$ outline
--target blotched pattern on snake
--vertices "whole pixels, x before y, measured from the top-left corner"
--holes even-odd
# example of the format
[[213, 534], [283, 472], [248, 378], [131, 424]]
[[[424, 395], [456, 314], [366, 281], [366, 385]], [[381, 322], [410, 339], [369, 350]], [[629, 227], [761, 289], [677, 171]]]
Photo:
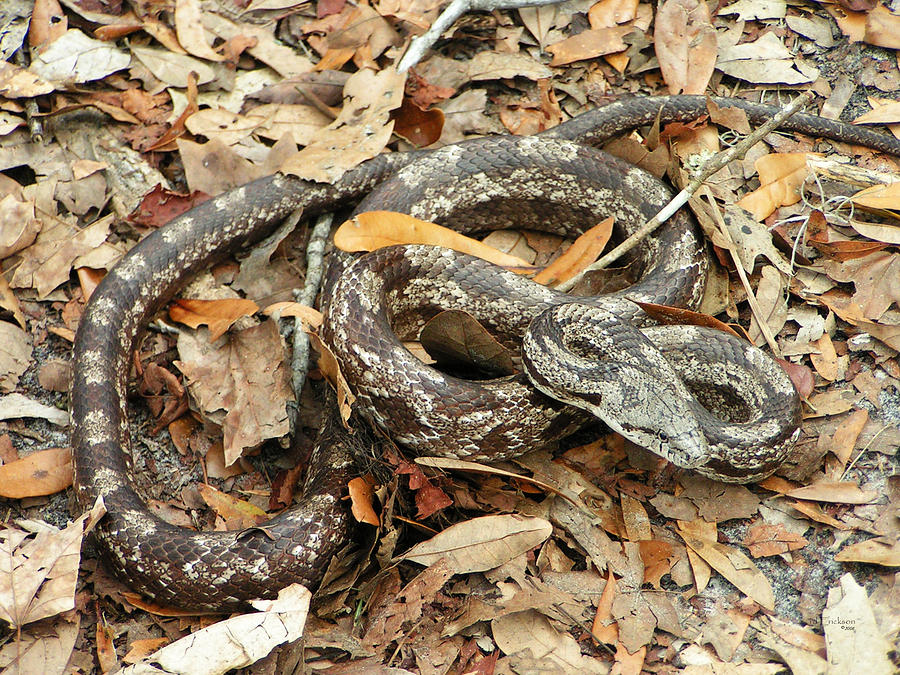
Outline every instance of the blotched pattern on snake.
[[[624, 100], [585, 114], [533, 139], [481, 139], [432, 152], [381, 155], [346, 173], [334, 186], [274, 175], [216, 197], [148, 236], [128, 253], [95, 290], [77, 332], [71, 406], [78, 500], [86, 508], [102, 495], [109, 512], [98, 528], [98, 541], [113, 570], [142, 593], [162, 603], [200, 610], [236, 608], [255, 597], [270, 597], [292, 581], [316, 587], [332, 554], [344, 544], [351, 526], [338, 498], [351, 471], [352, 441], [331, 418], [324, 422], [301, 502], [260, 529], [243, 532], [191, 532], [166, 524], [150, 512], [132, 485], [126, 390], [131, 350], [146, 322], [198, 271], [230, 253], [259, 241], [295, 208], [309, 216], [367, 198], [361, 206], [407, 210], [463, 230], [484, 229], [487, 212], [493, 227], [514, 216], [518, 225], [570, 233], [609, 214], [615, 216], [620, 237], [667, 199], [667, 191], [645, 174], [587, 148], [642, 124], [695, 120], [707, 112], [703, 97], [680, 96]], [[407, 246], [375, 253], [353, 264], [348, 274], [332, 272], [323, 292], [329, 317], [324, 331], [360, 391], [361, 413], [416, 451], [498, 459], [559, 437], [579, 424], [586, 412], [546, 398], [521, 378], [466, 386], [432, 370], [390, 370], [391, 378], [383, 380], [377, 370], [397, 358], [410, 361], [387, 324], [402, 334], [413, 333], [428, 313], [472, 299], [466, 307], [508, 343], [514, 343], [537, 312], [564, 313], [559, 343], [537, 345], [538, 358], [523, 358], [542, 390], [555, 389], [535, 362], [566, 347], [568, 363], [577, 363], [590, 345], [578, 325], [586, 313], [598, 313], [636, 354], [650, 354], [654, 342], [700, 401], [747, 423], [753, 415], [739, 400], [761, 389], [752, 376], [767, 359], [726, 338], [712, 360], [669, 337], [666, 330], [633, 327], [642, 320], [627, 298], [691, 306], [698, 297], [705, 259], [695, 225], [683, 214], [643, 245], [636, 257], [642, 280], [623, 294], [567, 307], [556, 293], [530, 284], [531, 309], [523, 310], [504, 290], [512, 275], [447, 252]], [[780, 418], [794, 420], [771, 435], [765, 450], [744, 448], [731, 428], [705, 436], [714, 419], [700, 419], [695, 427], [643, 441], [682, 464], [728, 480], [749, 480], [772, 471], [796, 425], [797, 408], [780, 375], [773, 371], [760, 381], [781, 397]], [[900, 155], [900, 142], [888, 136], [815, 117], [797, 115], [784, 124], [787, 129], [844, 140]], [[726, 350], [734, 352], [733, 387], [715, 394], [703, 382], [724, 376], [716, 359]], [[722, 98], [716, 103], [744, 108], [753, 124], [770, 118], [774, 108]], [[611, 392], [585, 390], [579, 396], [588, 409], [601, 414]], [[622, 386], [611, 396], [642, 411], [653, 402], [633, 398]], [[397, 395], [401, 378], [420, 386], [415, 401]], [[529, 411], [527, 432], [516, 418], [497, 414], [514, 408]], [[618, 422], [624, 434], [643, 427], [639, 417]], [[368, 313], [347, 320], [351, 295]], [[489, 318], [484, 306], [506, 304], [511, 311]], [[710, 334], [688, 333], [688, 343], [716, 341]], [[347, 327], [355, 320], [366, 339], [357, 342]], [[448, 416], [464, 424], [465, 432], [443, 426]], [[405, 197], [414, 191], [423, 196], [404, 207]], [[556, 163], [545, 171], [540, 160], [550, 156]], [[482, 285], [484, 292], [473, 294], [467, 281]], [[706, 441], [695, 444], [700, 427]], [[642, 368], [643, 356], [628, 368]], [[437, 408], [446, 412], [436, 420], [432, 415]], [[720, 453], [728, 445], [734, 455]]]

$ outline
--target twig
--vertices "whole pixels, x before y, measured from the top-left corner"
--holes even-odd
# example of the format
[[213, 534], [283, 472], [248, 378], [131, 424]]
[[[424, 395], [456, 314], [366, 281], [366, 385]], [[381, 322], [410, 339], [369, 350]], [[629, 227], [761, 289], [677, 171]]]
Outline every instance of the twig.
[[766, 123], [747, 136], [739, 143], [709, 159], [705, 164], [701, 172], [683, 189], [653, 218], [648, 221], [623, 242], [580, 273], [555, 288], [566, 292], [574, 287], [584, 276], [587, 272], [603, 269], [637, 246], [644, 238], [654, 231], [680, 209], [707, 179], [734, 159], [742, 158], [749, 149], [810, 101], [815, 93], [808, 91], [798, 97]]
[[412, 39], [408, 48], [398, 65], [398, 71], [402, 73], [413, 67], [419, 62], [426, 52], [455, 21], [464, 14], [471, 11], [490, 11], [502, 9], [515, 9], [524, 7], [555, 4], [564, 0], [452, 0], [425, 33]]
[[[31, 141], [36, 144], [42, 143], [43, 139], [43, 126], [38, 115], [40, 113], [37, 102], [34, 98], [26, 98], [24, 102], [24, 107]], [[16, 64], [24, 68], [28, 67], [25, 51], [26, 47], [22, 46], [19, 50], [16, 51], [14, 56]]]
[[[323, 276], [323, 260], [325, 247], [334, 215], [329, 213], [319, 217], [311, 233], [307, 247], [307, 269], [304, 287], [295, 291], [294, 296], [296, 302], [313, 307]], [[298, 405], [309, 367], [309, 339], [302, 327], [302, 321], [298, 316], [295, 320], [293, 340], [293, 354], [291, 366], [292, 386]]]

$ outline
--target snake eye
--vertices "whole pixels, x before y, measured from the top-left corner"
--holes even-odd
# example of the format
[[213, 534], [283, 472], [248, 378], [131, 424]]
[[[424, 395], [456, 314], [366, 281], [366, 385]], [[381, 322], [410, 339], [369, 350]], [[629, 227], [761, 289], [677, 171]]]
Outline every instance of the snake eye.
[[669, 440], [669, 438], [668, 434], [663, 431], [658, 431], [656, 435], [658, 440], [665, 443]]

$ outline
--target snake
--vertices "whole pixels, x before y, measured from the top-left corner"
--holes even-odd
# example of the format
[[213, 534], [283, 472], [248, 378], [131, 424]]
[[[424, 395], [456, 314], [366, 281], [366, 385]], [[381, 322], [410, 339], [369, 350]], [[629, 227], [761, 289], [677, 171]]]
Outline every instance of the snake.
[[[770, 358], [756, 348], [693, 326], [674, 332], [645, 324], [637, 300], [696, 307], [706, 269], [702, 238], [694, 221], [681, 212], [639, 248], [634, 257], [640, 279], [630, 289], [599, 298], [566, 296], [467, 255], [435, 247], [395, 246], [331, 265], [321, 296], [325, 321], [321, 331], [356, 394], [358, 414], [413, 452], [492, 461], [512, 457], [571, 433], [593, 415], [607, 416], [607, 402], [637, 411], [609, 424], [678, 464], [726, 481], [746, 482], [773, 472], [799, 431], [799, 402], [788, 380]], [[252, 598], [269, 598], [294, 581], [316, 590], [332, 557], [345, 546], [354, 526], [343, 500], [362, 436], [347, 431], [333, 412], [325, 414], [299, 501], [261, 526], [230, 532], [198, 532], [170, 525], [151, 512], [136, 488], [127, 399], [131, 354], [149, 321], [199, 271], [262, 240], [297, 208], [307, 216], [347, 207], [404, 211], [466, 232], [510, 223], [570, 235], [608, 213], [616, 219], [617, 236], [625, 236], [669, 197], [668, 188], [636, 167], [603, 154], [595, 146], [642, 125], [695, 121], [707, 115], [707, 97], [682, 95], [623, 99], [584, 113], [534, 137], [485, 137], [438, 149], [378, 154], [327, 185], [277, 173], [230, 190], [198, 205], [142, 239], [108, 272], [88, 300], [75, 337], [70, 404], [76, 499], [84, 511], [102, 497], [107, 510], [94, 532], [101, 556], [117, 577], [152, 601], [202, 613], [245, 609]], [[525, 374], [474, 382], [454, 379], [413, 360], [401, 342], [438, 311], [459, 306], [472, 314], [518, 354]], [[900, 141], [884, 134], [811, 115], [796, 114], [781, 129], [853, 143], [900, 156]], [[647, 365], [660, 363], [682, 381], [657, 397], [642, 394], [628, 377], [655, 378]], [[614, 375], [611, 386], [560, 394], [558, 357], [575, 368], [575, 380]], [[681, 416], [674, 400], [694, 400], [688, 406], [702, 418], [686, 426], [648, 427], [641, 415]], [[719, 107], [739, 107], [755, 125], [772, 118], [778, 108], [737, 99], [712, 98]], [[589, 352], [596, 347], [613, 353], [614, 363], [599, 367]], [[585, 338], [591, 322], [607, 325], [613, 337]], [[763, 443], [749, 443], [743, 424], [756, 424], [752, 433], [765, 434]], [[528, 336], [528, 324], [557, 325]], [[724, 420], [727, 424], [709, 437], [697, 438]], [[752, 407], [774, 404], [760, 417]], [[715, 392], [709, 381], [729, 383]]]

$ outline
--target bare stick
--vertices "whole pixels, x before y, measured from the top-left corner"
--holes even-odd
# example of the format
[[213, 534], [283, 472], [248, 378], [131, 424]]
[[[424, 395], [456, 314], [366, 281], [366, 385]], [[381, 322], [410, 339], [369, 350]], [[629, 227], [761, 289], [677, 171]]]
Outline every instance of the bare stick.
[[398, 65], [398, 71], [402, 73], [415, 66], [421, 59], [425, 53], [456, 20], [465, 13], [472, 11], [490, 11], [502, 9], [510, 9], [559, 3], [563, 0], [452, 0], [425, 33], [412, 39], [408, 48]]
[[[307, 247], [307, 269], [304, 287], [295, 291], [294, 296], [296, 302], [309, 306], [313, 305], [323, 278], [323, 261], [325, 247], [334, 215], [328, 213], [319, 217], [311, 233]], [[293, 339], [293, 354], [291, 366], [292, 384], [296, 400], [299, 404], [301, 394], [309, 368], [309, 339], [302, 326], [302, 320], [296, 316]]]
[[557, 286], [557, 290], [568, 291], [589, 272], [605, 268], [634, 248], [647, 236], [654, 231], [688, 201], [689, 199], [708, 178], [734, 159], [743, 157], [750, 148], [756, 144], [766, 135], [781, 125], [787, 119], [798, 111], [812, 99], [814, 92], [807, 91], [793, 100], [790, 104], [768, 121], [731, 148], [717, 154], [706, 162], [701, 172], [683, 189], [656, 215], [615, 248], [577, 275]]

